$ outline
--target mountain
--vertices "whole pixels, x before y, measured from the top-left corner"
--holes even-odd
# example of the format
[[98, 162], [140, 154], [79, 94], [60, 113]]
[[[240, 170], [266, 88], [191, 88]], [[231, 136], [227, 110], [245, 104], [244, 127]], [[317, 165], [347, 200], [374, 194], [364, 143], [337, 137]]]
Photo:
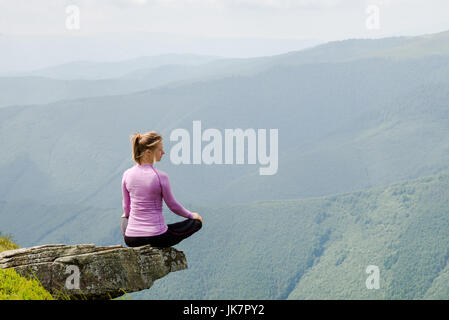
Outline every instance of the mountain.
[[30, 72], [16, 73], [14, 77], [8, 76], [0, 77], [0, 84], [4, 89], [0, 96], [0, 107], [11, 105], [44, 104], [66, 99], [110, 95], [126, 94], [172, 84], [177, 85], [208, 81], [233, 76], [251, 76], [279, 66], [297, 66], [310, 64], [353, 61], [359, 59], [377, 58], [400, 59], [420, 58], [436, 55], [448, 55], [449, 49], [445, 44], [449, 42], [449, 31], [437, 34], [414, 37], [397, 37], [382, 39], [356, 39], [332, 42], [301, 50], [278, 55], [253, 58], [224, 58], [186, 54], [181, 55], [171, 54], [152, 56], [113, 62], [101, 62], [78, 61], [41, 69]]
[[135, 32], [131, 33], [121, 32], [106, 32], [87, 35], [78, 34], [48, 35], [12, 35], [0, 34], [0, 48], [2, 48], [2, 58], [0, 62], [0, 74], [5, 76], [32, 70], [47, 68], [52, 66], [71, 63], [75, 61], [100, 61], [107, 62], [129, 60], [139, 57], [157, 56], [175, 52], [190, 55], [237, 57], [249, 57], [274, 55], [293, 50], [300, 50], [323, 42], [315, 39], [289, 39], [242, 37], [222, 37], [192, 36], [166, 33], [148, 32]]
[[[132, 132], [155, 130], [163, 135], [166, 154], [157, 167], [168, 173], [175, 196], [185, 207], [202, 215], [206, 226], [200, 235], [184, 244], [191, 268], [202, 277], [172, 278], [187, 289], [169, 290], [165, 282], [153, 297], [279, 299], [316, 297], [407, 298], [448, 297], [445, 288], [447, 253], [447, 199], [443, 190], [447, 189], [449, 114], [448, 108], [449, 56], [442, 44], [448, 33], [427, 36], [336, 42], [285, 55], [261, 58], [215, 61], [199, 66], [183, 66], [199, 76], [136, 92], [64, 100], [40, 105], [19, 105], [0, 108], [0, 181], [0, 225], [3, 231], [13, 234], [21, 247], [55, 242], [76, 243], [83, 241], [104, 245], [120, 243], [119, 218], [122, 212], [120, 183], [123, 172], [133, 164], [129, 139]], [[275, 175], [259, 175], [260, 163], [234, 165], [175, 165], [170, 160], [170, 133], [182, 127], [192, 134], [195, 120], [201, 121], [202, 130], [213, 127], [223, 134], [226, 129], [278, 129], [278, 169]], [[381, 271], [381, 291], [365, 289], [367, 265], [377, 265]], [[137, 71], [120, 79], [145, 79], [146, 73]], [[166, 222], [178, 221], [179, 217], [170, 213]], [[179, 69], [161, 66], [180, 76]]]
[[[19, 73], [12, 76], [0, 77], [0, 85], [3, 89], [0, 95], [0, 107], [14, 105], [45, 104], [60, 100], [109, 95], [125, 94], [160, 86], [186, 77], [181, 74], [184, 68], [196, 66], [217, 59], [217, 57], [193, 55], [169, 54], [157, 56], [145, 57], [129, 60], [113, 62], [92, 62], [86, 61], [74, 62], [24, 73]], [[145, 71], [145, 80], [137, 76], [129, 77], [125, 76], [136, 71]], [[167, 68], [179, 70], [176, 74], [167, 73]]]
[[130, 155], [129, 135], [135, 131], [157, 130], [163, 134], [167, 152], [174, 145], [169, 140], [171, 130], [185, 128], [192, 133], [192, 121], [201, 119], [203, 129], [216, 128], [222, 132], [227, 128], [279, 129], [279, 170], [274, 176], [262, 176], [257, 173], [261, 165], [177, 165], [171, 164], [169, 151], [158, 166], [172, 175], [180, 198], [191, 203], [212, 205], [222, 203], [318, 196], [355, 190], [435, 173], [447, 167], [448, 160], [446, 103], [448, 92], [446, 88], [448, 69], [443, 67], [449, 62], [447, 57], [431, 57], [399, 62], [376, 58], [343, 63], [316, 64], [293, 67], [278, 67], [251, 77], [232, 77], [180, 86], [166, 87], [125, 95], [99, 97], [59, 102], [47, 105], [4, 108], [0, 110], [1, 147], [9, 151], [0, 157], [0, 175], [7, 183], [0, 199], [7, 201], [23, 199], [23, 192], [31, 199], [38, 201], [45, 198], [45, 203], [87, 203], [102, 207], [120, 206], [120, 188], [116, 187], [120, 182], [122, 172], [133, 164]]
[[50, 67], [43, 68], [28, 72], [23, 72], [15, 75], [26, 76], [34, 76], [64, 80], [94, 80], [118, 78], [138, 70], [149, 70], [166, 65], [195, 66], [200, 65], [221, 58], [214, 56], [208, 56], [189, 54], [161, 54], [163, 55], [147, 56], [125, 60], [110, 62], [79, 61], [67, 63]]
[[408, 36], [394, 37], [379, 39], [352, 39], [330, 42], [319, 45], [312, 48], [308, 48], [301, 51], [296, 51], [277, 56], [277, 60], [282, 60], [287, 63], [300, 64], [326, 62], [345, 62], [359, 59], [370, 58], [388, 58], [396, 60], [418, 58], [430, 56], [445, 56], [449, 54], [449, 31], [446, 31], [438, 33], [416, 36]]
[[[447, 195], [449, 184], [449, 170], [440, 174], [366, 190], [315, 198], [272, 201], [258, 201], [247, 204], [205, 209], [204, 227], [196, 236], [186, 240], [177, 246], [189, 256], [189, 270], [182, 274], [175, 274], [153, 286], [152, 290], [132, 295], [132, 299], [448, 299], [449, 249], [449, 199]], [[365, 284], [369, 276], [365, 271], [370, 264], [379, 268], [380, 288], [369, 290]]]
[[[370, 189], [315, 198], [263, 201], [216, 207], [194, 207], [204, 216], [204, 228], [192, 238], [187, 239], [175, 247], [188, 255], [189, 269], [180, 274], [174, 274], [161, 281], [157, 281], [149, 291], [132, 294], [131, 299], [447, 299], [449, 295], [447, 284], [449, 249], [449, 218], [447, 190], [449, 186], [449, 169], [438, 174]], [[120, 243], [119, 217], [114, 210], [101, 214], [94, 208], [87, 208], [62, 228], [57, 228], [36, 243], [95, 243], [103, 245]], [[58, 214], [75, 209], [62, 206], [51, 211], [35, 206], [34, 213], [42, 217], [40, 223], [45, 225], [58, 219]], [[365, 271], [369, 265], [376, 265], [380, 271], [380, 290], [368, 290], [365, 284], [368, 275]], [[24, 225], [19, 208], [9, 206], [6, 211]], [[168, 223], [176, 221], [178, 217], [165, 211]], [[21, 237], [40, 225], [27, 225], [28, 231], [17, 234]]]

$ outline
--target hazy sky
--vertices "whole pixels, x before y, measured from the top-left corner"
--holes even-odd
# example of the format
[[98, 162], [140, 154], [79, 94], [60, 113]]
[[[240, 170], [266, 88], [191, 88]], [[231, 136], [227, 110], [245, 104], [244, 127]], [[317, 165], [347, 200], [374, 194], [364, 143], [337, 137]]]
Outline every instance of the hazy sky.
[[186, 53], [239, 58], [274, 55], [299, 50], [325, 42], [353, 38], [381, 38], [391, 36], [418, 35], [449, 30], [449, 0], [443, 0], [0, 0], [0, 75], [18, 71], [26, 71], [79, 60], [100, 61], [114, 61], [170, 53]]
[[[323, 41], [368, 37], [382, 37], [394, 35], [411, 35], [437, 32], [449, 29], [449, 1], [445, 0], [0, 0], [0, 33], [20, 35], [77, 34], [81, 35], [109, 32], [117, 32], [124, 33], [141, 31], [170, 33], [186, 35], [222, 37], [258, 37], [308, 39], [317, 39]], [[76, 30], [67, 30], [66, 25], [67, 15], [66, 10], [70, 4], [79, 7], [80, 28]], [[369, 15], [366, 11], [371, 4], [379, 8], [379, 29], [367, 29], [366, 24]]]

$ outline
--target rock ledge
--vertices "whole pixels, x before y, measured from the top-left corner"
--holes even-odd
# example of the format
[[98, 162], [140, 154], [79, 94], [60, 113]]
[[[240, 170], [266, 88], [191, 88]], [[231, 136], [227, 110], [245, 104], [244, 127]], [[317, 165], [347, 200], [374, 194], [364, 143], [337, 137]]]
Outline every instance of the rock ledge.
[[148, 245], [134, 248], [128, 248], [121, 245], [98, 247], [92, 244], [71, 245], [55, 244], [5, 251], [0, 253], [0, 268], [13, 268], [20, 274], [26, 277], [36, 277], [40, 281], [44, 288], [56, 298], [85, 299], [107, 299], [119, 297], [125, 294], [150, 288], [155, 280], [159, 279], [172, 272], [188, 268], [186, 258], [183, 252], [173, 248], [155, 248]]

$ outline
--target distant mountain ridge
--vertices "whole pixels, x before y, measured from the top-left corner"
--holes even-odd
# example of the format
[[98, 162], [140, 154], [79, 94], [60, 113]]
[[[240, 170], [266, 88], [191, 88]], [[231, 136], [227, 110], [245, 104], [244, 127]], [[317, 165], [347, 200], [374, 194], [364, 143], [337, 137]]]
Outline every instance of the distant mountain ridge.
[[[132, 92], [111, 94], [62, 100], [46, 104], [18, 105], [0, 109], [0, 166], [0, 225], [15, 236], [21, 247], [57, 241], [70, 244], [85, 241], [110, 245], [122, 241], [118, 227], [122, 209], [120, 183], [123, 171], [134, 164], [131, 157], [130, 133], [154, 130], [162, 133], [167, 154], [157, 166], [168, 173], [176, 199], [187, 208], [200, 212], [208, 225], [198, 237], [185, 244], [187, 255], [192, 258], [192, 270], [200, 270], [201, 277], [174, 278], [169, 291], [161, 287], [154, 297], [203, 298], [299, 299], [312, 297], [417, 299], [447, 297], [447, 194], [447, 174], [449, 159], [449, 53], [441, 42], [449, 35], [445, 33], [419, 37], [335, 42], [282, 56], [216, 61], [193, 67], [160, 66], [161, 74], [172, 72], [164, 85], [149, 88], [142, 80], [152, 74], [134, 74], [143, 85]], [[170, 133], [178, 127], [191, 131], [193, 120], [201, 120], [203, 128], [279, 129], [279, 170], [275, 176], [260, 176], [256, 165], [176, 166], [169, 161]], [[382, 291], [368, 290], [365, 285], [367, 265], [380, 267]], [[179, 217], [166, 211], [167, 223], [177, 221]], [[87, 94], [82, 85], [79, 94]]]
[[315, 39], [291, 39], [244, 37], [220, 37], [194, 36], [153, 32], [107, 32], [88, 35], [69, 34], [55, 35], [8, 35], [4, 34], [0, 36], [0, 46], [2, 50], [2, 60], [0, 60], [0, 74], [11, 73], [31, 70], [69, 63], [75, 61], [113, 61], [133, 59], [137, 57], [164, 55], [168, 53], [177, 53], [209, 56], [246, 57], [272, 55], [294, 50], [298, 50], [318, 44], [323, 42]]
[[192, 65], [190, 66], [200, 65], [214, 60], [221, 59], [221, 57], [189, 54], [162, 54], [153, 56], [145, 56], [133, 59], [119, 61], [109, 62], [77, 61], [51, 67], [43, 68], [25, 73], [26, 75], [44, 77], [63, 80], [96, 80], [118, 78], [135, 71], [144, 69], [149, 70], [165, 65]]
[[[66, 99], [74, 99], [84, 97], [125, 94], [172, 84], [182, 85], [198, 81], [212, 80], [232, 76], [251, 76], [277, 66], [293, 66], [316, 63], [337, 62], [348, 62], [357, 59], [363, 59], [379, 57], [383, 58], [406, 59], [417, 58], [434, 55], [449, 55], [449, 47], [445, 44], [449, 42], [449, 31], [435, 34], [411, 37], [397, 37], [382, 39], [355, 39], [329, 42], [306, 49], [273, 56], [253, 58], [221, 58], [214, 56], [204, 56], [188, 54], [170, 54], [138, 58], [129, 60], [103, 63], [84, 61], [69, 63], [34, 71], [25, 76], [5, 77], [0, 77], [0, 84], [5, 89], [0, 96], [0, 107], [11, 105], [36, 104], [43, 104]], [[406, 52], [414, 52], [412, 55]]]

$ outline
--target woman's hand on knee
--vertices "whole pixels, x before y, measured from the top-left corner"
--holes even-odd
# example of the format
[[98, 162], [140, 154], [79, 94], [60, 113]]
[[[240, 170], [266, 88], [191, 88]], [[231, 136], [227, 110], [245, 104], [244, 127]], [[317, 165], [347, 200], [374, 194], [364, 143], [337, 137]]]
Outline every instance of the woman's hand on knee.
[[196, 219], [201, 221], [201, 223], [203, 223], [203, 219], [202, 218], [199, 214], [195, 212], [194, 214], [193, 212], [193, 219]]

